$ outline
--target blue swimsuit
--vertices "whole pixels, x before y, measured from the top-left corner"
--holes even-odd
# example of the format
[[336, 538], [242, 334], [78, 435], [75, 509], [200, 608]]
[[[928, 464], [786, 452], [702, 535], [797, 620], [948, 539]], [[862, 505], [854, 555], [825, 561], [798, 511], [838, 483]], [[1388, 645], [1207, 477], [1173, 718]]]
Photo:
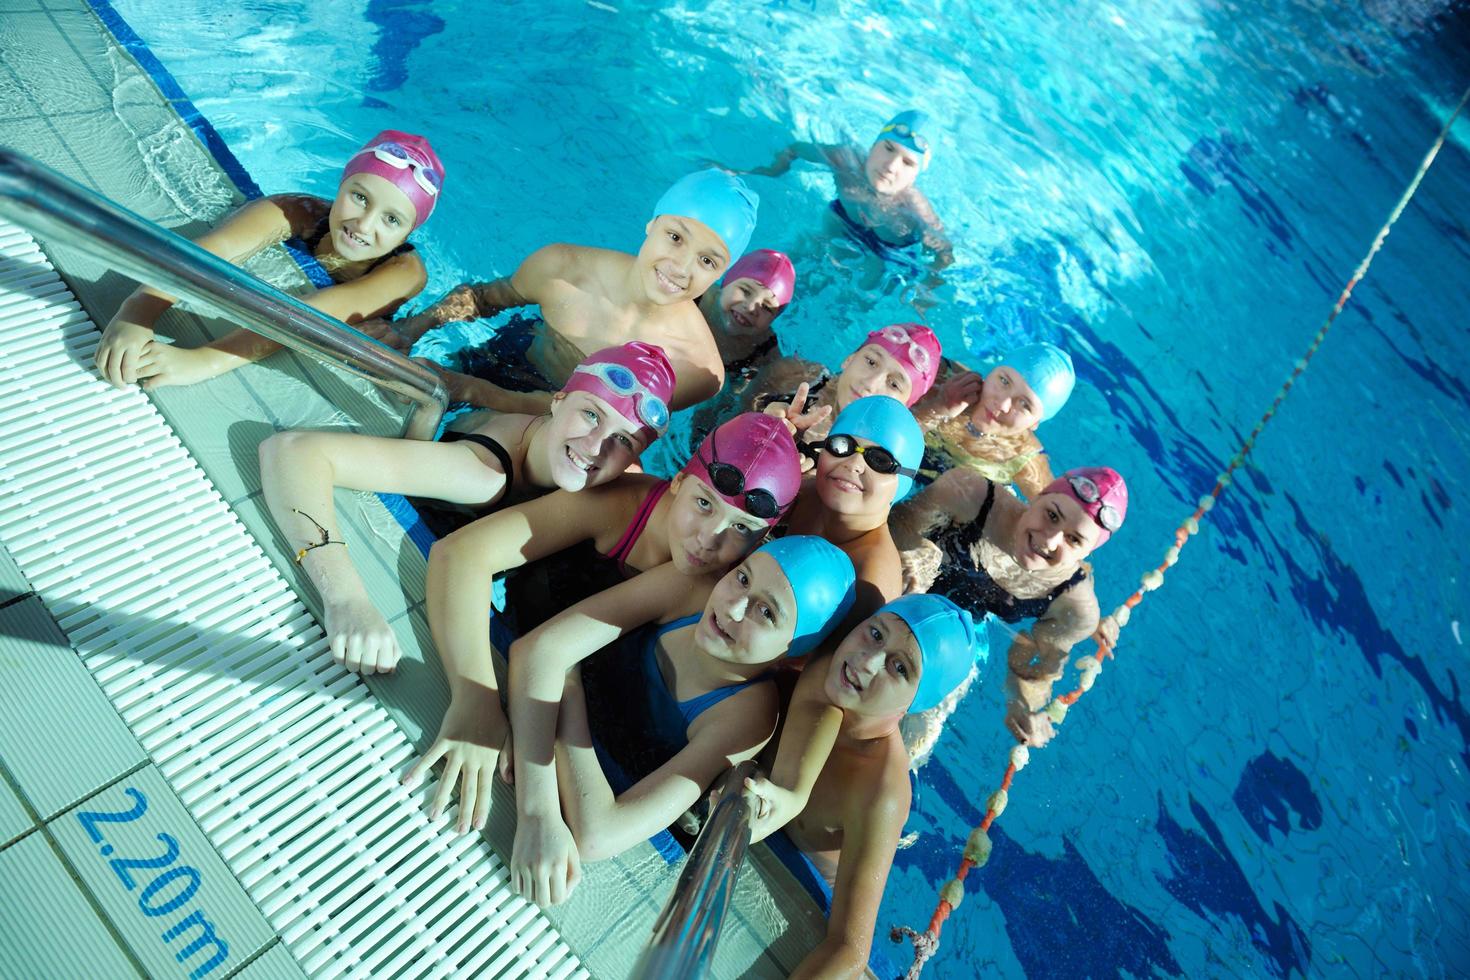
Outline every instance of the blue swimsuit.
[[722, 687], [683, 701], [678, 701], [664, 679], [658, 663], [657, 648], [659, 639], [667, 633], [697, 623], [703, 614], [698, 613], [647, 629], [641, 635], [641, 663], [643, 668], [648, 720], [650, 724], [649, 733], [671, 757], [688, 744], [687, 730], [703, 712], [754, 684], [766, 682], [763, 678]]

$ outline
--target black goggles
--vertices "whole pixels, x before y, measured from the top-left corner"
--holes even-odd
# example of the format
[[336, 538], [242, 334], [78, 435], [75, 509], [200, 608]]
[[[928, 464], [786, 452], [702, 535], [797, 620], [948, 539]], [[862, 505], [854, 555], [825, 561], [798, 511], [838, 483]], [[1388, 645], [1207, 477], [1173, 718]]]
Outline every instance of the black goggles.
[[762, 520], [773, 520], [781, 514], [781, 507], [772, 493], [764, 488], [755, 488], [745, 492], [745, 477], [742, 471], [732, 464], [719, 461], [715, 439], [711, 437], [710, 444], [712, 459], [705, 461], [702, 456], [698, 457], [706, 470], [714, 489], [724, 497], [742, 499], [741, 509]]
[[819, 446], [837, 458], [845, 458], [855, 453], [861, 454], [868, 468], [877, 473], [886, 475], [895, 474], [912, 478], [917, 476], [918, 471], [901, 465], [896, 457], [889, 451], [878, 445], [864, 447], [859, 445], [854, 437], [841, 434], [832, 434]]

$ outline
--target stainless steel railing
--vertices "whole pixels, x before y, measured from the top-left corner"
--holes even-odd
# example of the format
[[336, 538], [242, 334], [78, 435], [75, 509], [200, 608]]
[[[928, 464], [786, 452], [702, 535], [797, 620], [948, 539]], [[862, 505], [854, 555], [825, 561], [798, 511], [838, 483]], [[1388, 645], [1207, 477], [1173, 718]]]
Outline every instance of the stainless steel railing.
[[706, 975], [715, 951], [723, 923], [751, 837], [751, 808], [742, 788], [744, 779], [755, 772], [755, 762], [747, 761], [729, 770], [717, 785], [718, 802], [698, 837], [672, 893], [656, 921], [652, 935], [629, 976], [638, 980], [688, 980]]
[[183, 238], [131, 212], [15, 150], [0, 145], [0, 215], [43, 239], [87, 250], [120, 273], [203, 307], [268, 339], [334, 365], [410, 401], [404, 432], [409, 438], [432, 439], [448, 401], [444, 386], [433, 372]]

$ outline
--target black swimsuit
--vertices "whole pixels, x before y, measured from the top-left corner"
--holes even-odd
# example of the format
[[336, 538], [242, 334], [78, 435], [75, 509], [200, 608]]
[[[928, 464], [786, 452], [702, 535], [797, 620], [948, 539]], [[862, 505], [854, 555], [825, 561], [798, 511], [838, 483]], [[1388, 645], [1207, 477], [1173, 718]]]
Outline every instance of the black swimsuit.
[[943, 551], [945, 556], [939, 575], [929, 592], [947, 596], [960, 605], [982, 613], [990, 613], [1009, 623], [1043, 616], [1051, 603], [1086, 577], [1086, 570], [1080, 567], [1073, 576], [1042, 596], [1029, 599], [1019, 599], [995, 582], [988, 572], [976, 561], [971, 550], [981, 537], [994, 501], [995, 484], [991, 483], [985, 500], [975, 519], [962, 526], [950, 526], [935, 536], [934, 541]]

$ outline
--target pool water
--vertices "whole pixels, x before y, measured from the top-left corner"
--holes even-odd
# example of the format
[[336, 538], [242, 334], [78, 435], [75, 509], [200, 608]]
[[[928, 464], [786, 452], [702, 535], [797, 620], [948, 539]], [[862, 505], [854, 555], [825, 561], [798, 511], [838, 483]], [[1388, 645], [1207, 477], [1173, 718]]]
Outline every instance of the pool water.
[[[1130, 480], [1130, 522], [1094, 561], [1104, 606], [1117, 604], [1159, 557], [1300, 356], [1470, 77], [1470, 12], [1455, 3], [1188, 2], [958, 5], [932, 3], [562, 4], [378, 1], [366, 4], [117, 2], [265, 190], [332, 192], [342, 159], [370, 134], [388, 126], [430, 134], [448, 169], [444, 205], [416, 238], [432, 273], [424, 303], [460, 281], [506, 275], [535, 247], [556, 240], [632, 250], [663, 187], [709, 158], [744, 168], [766, 163], [792, 138], [866, 143], [893, 111], [916, 105], [934, 118], [934, 164], [921, 178], [957, 249], [928, 318], [947, 348], [976, 362], [1026, 340], [1052, 339], [1073, 351], [1081, 381], [1065, 412], [1040, 430], [1058, 468], [1106, 462]], [[1017, 780], [988, 865], [970, 876], [968, 898], [947, 925], [933, 975], [1453, 975], [1470, 968], [1466, 766], [1470, 761], [1465, 540], [1470, 539], [1470, 380], [1465, 377], [1470, 123], [1462, 120], [1347, 312], [1161, 590], [1148, 596], [1099, 682]], [[914, 277], [881, 268], [822, 236], [830, 176], [801, 164], [783, 179], [751, 178], [763, 201], [753, 246], [783, 248], [797, 261], [798, 300], [778, 323], [783, 349], [834, 364], [872, 327], [913, 317]], [[1003, 656], [995, 655], [926, 769], [910, 825], [921, 840], [897, 858], [878, 924], [923, 926], [1010, 745], [1000, 725]], [[671, 469], [677, 450], [665, 447], [652, 467]]]

